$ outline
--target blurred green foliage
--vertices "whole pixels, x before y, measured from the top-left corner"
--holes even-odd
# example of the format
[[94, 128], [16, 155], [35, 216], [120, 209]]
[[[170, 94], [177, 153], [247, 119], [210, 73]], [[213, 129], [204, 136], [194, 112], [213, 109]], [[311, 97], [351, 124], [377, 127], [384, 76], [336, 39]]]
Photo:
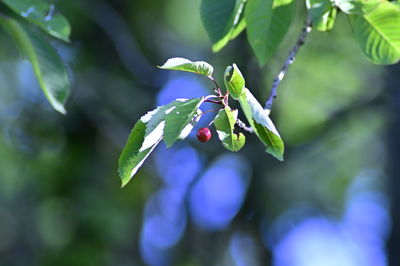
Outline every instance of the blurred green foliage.
[[[135, 1], [70, 1], [56, 1], [58, 8], [71, 23], [71, 44], [52, 42], [68, 67], [72, 84], [72, 94], [67, 104], [68, 116], [62, 116], [52, 110], [42, 94], [28, 62], [20, 58], [15, 47], [4, 31], [0, 33], [0, 265], [143, 265], [150, 264], [143, 255], [140, 239], [147, 205], [157, 191], [166, 185], [155, 157], [150, 159], [128, 186], [121, 190], [117, 170], [117, 159], [131, 127], [146, 111], [154, 108], [158, 94], [168, 80], [189, 75], [184, 73], [169, 74], [156, 68], [169, 57], [178, 56], [210, 62], [216, 67], [216, 76], [222, 77], [225, 66], [235, 62], [246, 78], [246, 85], [261, 102], [267, 98], [272, 80], [282, 64], [300, 29], [305, 8], [300, 5], [297, 16], [277, 54], [261, 70], [243, 34], [217, 54], [213, 54], [208, 39], [199, 18], [200, 0], [186, 1], [139, 0]], [[210, 230], [198, 226], [195, 215], [189, 215], [186, 228], [178, 243], [167, 250], [171, 257], [163, 262], [172, 265], [286, 265], [276, 263], [276, 248], [283, 237], [302, 220], [317, 214], [336, 221], [344, 217], [349, 200], [360, 191], [373, 191], [390, 200], [385, 188], [387, 179], [385, 169], [389, 156], [386, 140], [387, 125], [395, 118], [388, 111], [389, 86], [397, 87], [392, 78], [399, 74], [398, 69], [376, 67], [362, 57], [343, 16], [339, 13], [334, 30], [328, 33], [313, 32], [280, 86], [272, 115], [284, 141], [288, 143], [286, 160], [282, 163], [266, 155], [255, 138], [247, 138], [248, 144], [239, 153], [240, 158], [250, 163], [248, 187], [244, 184], [245, 197], [238, 214], [224, 229]], [[213, 138], [208, 144], [200, 144], [193, 140], [187, 142], [198, 151], [202, 167], [189, 187], [188, 193], [225, 149]], [[200, 79], [194, 79], [210, 91], [212, 85]], [[160, 157], [168, 164], [173, 158], [162, 155], [160, 146]], [[230, 193], [227, 186], [218, 190], [221, 195]], [[183, 209], [192, 212], [186, 196]], [[379, 227], [370, 227], [371, 232], [380, 231]], [[387, 235], [379, 239], [385, 244]]]

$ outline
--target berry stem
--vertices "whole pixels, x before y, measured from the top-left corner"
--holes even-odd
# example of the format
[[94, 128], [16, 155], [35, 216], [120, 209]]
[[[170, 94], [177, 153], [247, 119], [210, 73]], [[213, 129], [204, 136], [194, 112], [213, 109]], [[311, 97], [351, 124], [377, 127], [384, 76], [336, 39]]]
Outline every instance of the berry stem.
[[204, 102], [206, 102], [218, 104], [222, 104], [222, 103], [221, 99], [220, 101], [210, 100], [206, 99], [208, 100], [204, 100]]
[[216, 91], [217, 89], [220, 93], [220, 87], [215, 78], [211, 76], [209, 77], [216, 87]]
[[194, 119], [198, 119], [196, 118], [200, 117], [205, 114], [211, 112], [216, 112], [224, 108], [219, 108], [221, 109], [213, 109], [207, 110], [201, 113], [194, 118]]

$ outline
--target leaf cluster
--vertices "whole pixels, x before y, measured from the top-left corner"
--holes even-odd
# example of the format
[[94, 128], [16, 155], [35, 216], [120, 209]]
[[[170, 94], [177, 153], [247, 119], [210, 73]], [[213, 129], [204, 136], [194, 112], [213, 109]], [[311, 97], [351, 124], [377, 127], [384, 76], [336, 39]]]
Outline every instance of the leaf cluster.
[[205, 76], [211, 79], [218, 88], [214, 88], [215, 94], [193, 99], [178, 99], [166, 105], [158, 107], [140, 118], [135, 125], [130, 134], [119, 160], [119, 172], [122, 182], [122, 186], [126, 185], [137, 172], [145, 160], [158, 144], [163, 140], [167, 147], [171, 147], [178, 139], [184, 139], [188, 136], [195, 125], [206, 111], [202, 112], [200, 106], [205, 102], [211, 102], [221, 106], [211, 124], [214, 124], [219, 139], [227, 150], [235, 152], [239, 150], [244, 146], [246, 137], [242, 132], [238, 132], [238, 110], [229, 107], [229, 96], [238, 101], [247, 120], [257, 136], [266, 147], [266, 151], [278, 159], [283, 161], [284, 143], [269, 116], [268, 111], [264, 110], [260, 104], [245, 86], [245, 81], [238, 67], [234, 64], [227, 67], [224, 76], [226, 90], [223, 94], [213, 76], [213, 67], [208, 63], [201, 61], [192, 61], [182, 58], [172, 58], [159, 68], [191, 72]]
[[[297, 4], [296, 0], [222, 0], [218, 1], [208, 0], [201, 0], [201, 18], [211, 41], [214, 53], [221, 50], [229, 41], [233, 39], [241, 32], [246, 30], [248, 41], [260, 64], [264, 64], [276, 53], [293, 21]], [[333, 29], [337, 15], [341, 13], [348, 17], [349, 24], [364, 55], [372, 62], [376, 64], [394, 64], [400, 60], [400, 6], [398, 1], [376, 0], [306, 0], [307, 18], [318, 31], [328, 31]]]

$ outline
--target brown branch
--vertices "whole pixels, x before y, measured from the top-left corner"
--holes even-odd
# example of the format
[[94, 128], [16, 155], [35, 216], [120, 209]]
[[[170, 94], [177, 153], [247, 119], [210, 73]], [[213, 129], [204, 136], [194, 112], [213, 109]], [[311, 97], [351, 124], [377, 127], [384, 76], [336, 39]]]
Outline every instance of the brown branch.
[[307, 20], [297, 41], [295, 45], [289, 53], [289, 55], [277, 76], [274, 79], [272, 85], [271, 91], [268, 99], [265, 105], [264, 109], [269, 110], [271, 110], [273, 103], [274, 100], [277, 96], [277, 88], [283, 79], [287, 72], [289, 67], [295, 60], [295, 58], [300, 48], [304, 43], [306, 38], [311, 31], [312, 28], [311, 21]]

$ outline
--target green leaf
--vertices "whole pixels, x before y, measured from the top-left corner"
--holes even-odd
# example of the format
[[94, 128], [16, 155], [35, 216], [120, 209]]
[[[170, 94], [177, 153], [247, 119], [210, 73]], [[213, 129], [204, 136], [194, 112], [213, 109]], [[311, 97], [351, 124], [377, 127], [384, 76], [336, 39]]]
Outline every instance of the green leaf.
[[264, 64], [269, 55], [270, 51], [268, 49], [267, 44], [270, 40], [269, 37], [272, 14], [273, 14], [272, 7], [272, 0], [249, 0], [245, 9], [245, 18], [247, 26], [247, 34], [248, 40], [260, 64]]
[[[224, 38], [231, 28], [233, 24], [235, 5], [236, 7], [236, 0], [221, 0], [217, 1], [213, 0], [202, 0], [201, 3], [200, 12], [202, 21], [208, 35], [213, 45], [213, 50], [215, 51], [220, 49], [226, 44], [228, 40], [222, 42], [220, 41]], [[221, 42], [219, 45], [218, 42]]]
[[259, 138], [267, 147], [266, 152], [271, 154], [278, 159], [282, 161], [284, 152], [284, 144], [280, 136], [273, 123], [269, 117], [268, 112], [264, 109], [247, 88], [245, 87], [243, 95], [238, 99], [242, 109], [250, 125], [254, 130], [256, 134]]
[[[246, 23], [244, 15], [243, 9], [245, 5], [245, 1], [242, 1], [242, 5], [240, 10], [240, 14], [238, 22], [235, 24], [227, 35], [228, 37], [229, 35], [229, 40], [232, 40], [236, 38], [246, 27]], [[223, 48], [223, 46], [220, 48], [217, 46], [215, 47], [220, 49], [214, 49], [213, 50], [214, 52], [218, 52], [219, 50]]]
[[308, 10], [308, 15], [312, 23], [315, 23], [322, 19], [323, 14], [329, 10], [333, 6], [329, 0], [306, 0], [306, 6]]
[[119, 172], [122, 182], [122, 186], [125, 186], [136, 173], [145, 160], [161, 140], [163, 138], [165, 125], [165, 118], [169, 111], [187, 99], [183, 99], [174, 101], [166, 105], [160, 106], [141, 117], [139, 121], [135, 125], [130, 134], [127, 142], [120, 156], [119, 163]]
[[[139, 120], [135, 125], [131, 132], [129, 136], [126, 144], [120, 156], [119, 161], [119, 165], [118, 169], [122, 184], [122, 188], [127, 184], [136, 173], [143, 163], [161, 140], [162, 136], [146, 136], [146, 123], [141, 120]], [[148, 141], [145, 146], [143, 145], [146, 140], [146, 137]]]
[[178, 138], [178, 139], [182, 140], [186, 138], [189, 135], [193, 128], [199, 120], [201, 116], [202, 112], [200, 109], [198, 109], [195, 115], [193, 120], [188, 124], [187, 124], [181, 132]]
[[16, 13], [27, 20], [37, 25], [46, 32], [54, 37], [65, 41], [69, 41], [69, 37], [71, 29], [69, 24], [66, 18], [60, 14], [56, 13], [55, 14], [54, 5], [42, 0], [2, 0], [2, 2], [10, 8]]
[[352, 14], [350, 15], [359, 14], [357, 15], [367, 14], [376, 9], [381, 2], [381, 0], [335, 0], [334, 2], [337, 7], [342, 11], [347, 14]]
[[370, 13], [363, 15], [353, 15], [349, 16], [350, 23], [355, 37], [358, 42], [363, 53], [369, 60], [376, 64], [396, 64], [400, 59], [400, 7], [390, 2], [381, 2], [379, 6]]
[[295, 15], [297, 1], [274, 1], [274, 5], [273, 12], [268, 34], [268, 40], [265, 44], [266, 48], [266, 52], [264, 56], [263, 62], [266, 62], [275, 54], [283, 40], [292, 22]]
[[[178, 109], [184, 109], [185, 103], [189, 103], [193, 102], [192, 100], [182, 99], [178, 99], [166, 105], [157, 107], [156, 109], [147, 113], [136, 123], [120, 156], [119, 163], [119, 172], [122, 183], [122, 187], [126, 185], [137, 172], [147, 158], [164, 136], [164, 131], [170, 132], [170, 130], [166, 129], [167, 117], [170, 113]], [[194, 119], [188, 122], [180, 132], [177, 138], [185, 138], [190, 132], [193, 126], [190, 122], [196, 121]], [[198, 99], [193, 99], [196, 101], [201, 101]], [[167, 132], [167, 136], [171, 135]]]
[[236, 65], [236, 64], [231, 65], [233, 66], [228, 66], [225, 72], [224, 77], [225, 86], [232, 97], [237, 100], [239, 98], [243, 91], [245, 85], [245, 81], [240, 71]]
[[175, 106], [174, 106], [169, 109], [165, 118], [164, 141], [166, 143], [167, 147], [171, 147], [180, 136], [185, 129], [193, 120], [199, 108], [203, 101], [203, 97], [199, 99], [195, 99], [185, 100], [178, 101]]
[[[166, 105], [162, 106], [160, 106], [156, 109], [152, 111], [147, 113], [146, 115], [142, 117], [142, 121], [146, 122], [146, 136], [147, 136], [152, 132], [162, 123], [162, 131], [164, 128], [166, 115], [174, 109], [184, 101], [186, 101], [189, 99], [178, 99]], [[185, 139], [190, 133], [196, 123], [197, 123], [198, 119], [193, 119], [190, 123], [185, 126], [178, 138], [179, 139]], [[198, 110], [196, 114], [196, 116], [200, 115], [202, 111]]]
[[159, 68], [172, 70], [177, 70], [190, 72], [211, 77], [211, 76], [213, 72], [213, 67], [209, 64], [207, 62], [201, 61], [194, 61], [194, 62], [184, 58], [174, 57], [176, 58], [171, 58], [167, 60], [165, 64], [161, 66], [159, 66]]
[[[277, 133], [275, 128], [275, 133], [272, 132], [274, 131], [269, 130], [267, 126], [262, 124], [260, 124], [255, 121], [253, 127], [255, 131], [258, 136], [267, 147], [266, 152], [269, 153], [279, 160], [283, 161], [284, 148], [284, 144], [281, 138]], [[270, 119], [268, 125], [273, 125], [271, 120]]]
[[271, 4], [272, 1], [267, 1], [251, 0], [246, 8], [247, 32], [249, 41], [256, 56], [260, 64], [264, 64], [266, 62], [275, 54], [287, 32], [295, 14], [296, 6], [296, 1], [288, 0], [275, 1]]
[[328, 11], [324, 13], [320, 21], [318, 21], [315, 25], [316, 29], [320, 31], [328, 31], [333, 29], [335, 23], [337, 12], [337, 8], [331, 7]]
[[145, 123], [146, 123], [146, 130], [145, 135], [147, 136], [152, 132], [164, 121], [164, 123], [162, 129], [164, 129], [165, 122], [165, 118], [167, 114], [171, 108], [175, 108], [181, 101], [180, 100], [176, 100], [176, 101], [171, 102], [166, 105], [160, 106], [155, 109], [155, 110], [149, 112], [140, 119]]
[[296, 2], [296, 0], [274, 0], [273, 3], [273, 8], [277, 8], [276, 7], [288, 5], [294, 2]]
[[58, 54], [50, 44], [39, 35], [20, 23], [13, 19], [9, 19], [4, 17], [0, 17], [1, 24], [8, 31], [9, 31], [18, 44], [20, 49], [32, 64], [34, 72], [38, 80], [40, 86], [46, 97], [55, 110], [59, 111], [60, 113], [65, 114], [66, 112], [64, 105], [69, 95], [69, 90], [70, 86], [66, 70], [62, 61]]
[[327, 31], [332, 29], [334, 25], [336, 17], [337, 11], [333, 3], [329, 0], [306, 0], [306, 5], [308, 10], [308, 14], [311, 21], [315, 28], [321, 31]]
[[243, 10], [246, 0], [202, 0], [200, 9], [202, 22], [212, 43], [212, 48], [214, 52], [221, 50], [229, 41], [233, 39], [242, 32], [246, 25], [242, 15]]
[[214, 124], [216, 128], [219, 139], [221, 140], [224, 147], [229, 150], [235, 152], [239, 150], [244, 146], [245, 142], [245, 136], [241, 133], [235, 134], [234, 130], [237, 119], [238, 111], [236, 110], [232, 110], [228, 107], [224, 107], [226, 108], [220, 110], [214, 120]]

